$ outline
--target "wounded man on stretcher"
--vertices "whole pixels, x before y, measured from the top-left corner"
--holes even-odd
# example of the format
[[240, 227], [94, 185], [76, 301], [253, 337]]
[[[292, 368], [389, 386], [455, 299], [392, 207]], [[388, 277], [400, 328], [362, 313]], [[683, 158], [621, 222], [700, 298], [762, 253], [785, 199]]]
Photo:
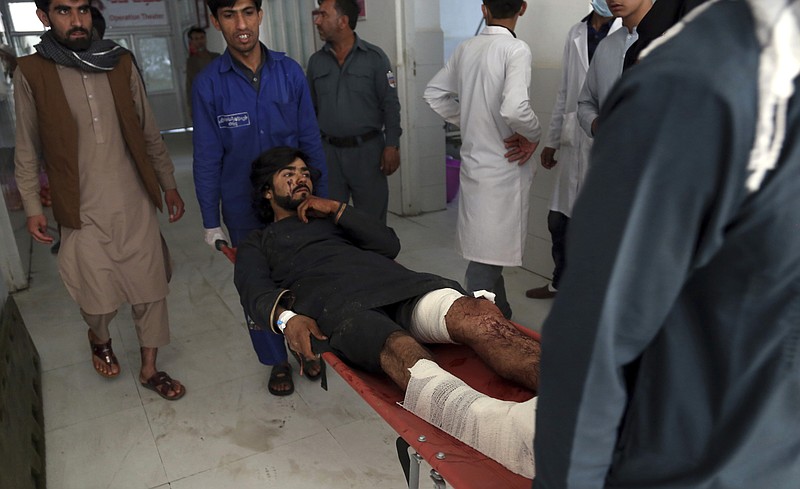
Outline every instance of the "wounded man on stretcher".
[[234, 278], [245, 312], [260, 327], [284, 335], [289, 348], [307, 360], [315, 359], [323, 347], [357, 368], [386, 374], [406, 392], [403, 407], [521, 475], [534, 477], [533, 438], [536, 398], [523, 403], [505, 402], [480, 394], [438, 366], [422, 343], [458, 343], [470, 347], [499, 375], [535, 392], [538, 386], [540, 343], [518, 331], [490, 300], [467, 297], [458, 283], [435, 275], [411, 271], [393, 261], [401, 247], [395, 232], [376, 219], [342, 203], [313, 196], [315, 172], [305, 162], [309, 159], [298, 149], [282, 147], [265, 152], [253, 164], [251, 177], [254, 193], [254, 204], [266, 228], [251, 234], [238, 248]]

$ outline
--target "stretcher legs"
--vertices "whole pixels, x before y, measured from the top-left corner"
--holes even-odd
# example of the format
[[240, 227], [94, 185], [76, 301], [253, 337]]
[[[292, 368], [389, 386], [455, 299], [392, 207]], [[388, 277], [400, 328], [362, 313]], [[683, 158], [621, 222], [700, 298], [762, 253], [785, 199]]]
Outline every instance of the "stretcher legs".
[[[409, 454], [409, 450], [410, 446], [402, 437], [398, 437], [396, 441], [397, 454], [405, 475], [409, 489], [419, 489], [420, 475], [420, 468], [423, 458], [417, 453]], [[447, 484], [437, 471], [432, 469], [430, 473], [430, 477], [434, 484], [434, 489], [447, 489]]]

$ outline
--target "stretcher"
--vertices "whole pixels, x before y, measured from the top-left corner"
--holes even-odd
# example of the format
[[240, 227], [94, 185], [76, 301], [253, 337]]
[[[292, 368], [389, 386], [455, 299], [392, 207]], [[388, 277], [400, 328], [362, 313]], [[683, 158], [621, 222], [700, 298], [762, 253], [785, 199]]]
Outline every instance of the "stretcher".
[[[449, 483], [454, 489], [482, 489], [486, 488], [527, 489], [531, 488], [532, 480], [513, 473], [500, 464], [401, 407], [405, 393], [387, 376], [373, 374], [352, 368], [331, 352], [326, 352], [321, 355], [326, 364], [336, 371], [399, 435], [396, 442], [398, 456], [410, 489], [419, 488], [421, 462], [426, 461], [432, 468], [430, 476], [436, 489], [445, 489]], [[508, 401], [523, 402], [532, 398], [534, 393], [498, 376], [470, 348], [460, 345], [442, 344], [438, 345], [426, 345], [433, 353], [435, 361], [444, 369], [466, 382], [469, 386], [486, 395]], [[235, 251], [218, 241], [217, 246], [231, 261], [235, 261]], [[538, 340], [538, 334], [520, 325], [516, 325], [520, 331]]]
[[[387, 376], [375, 375], [352, 368], [331, 352], [325, 352], [321, 357], [398, 433], [397, 446], [398, 456], [410, 488], [415, 489], [419, 487], [421, 461], [425, 460], [432, 468], [431, 477], [436, 489], [445, 488], [447, 483], [457, 489], [481, 489], [485, 488], [530, 489], [532, 480], [513, 473], [498, 463], [399, 406], [405, 395]], [[464, 345], [426, 345], [432, 352], [437, 363], [443, 368], [463, 380], [473, 388], [489, 396], [504, 400], [522, 402], [533, 398], [532, 392], [497, 376], [472, 350]], [[519, 330], [537, 339], [539, 335], [517, 324]], [[409, 447], [415, 452], [409, 455]]]

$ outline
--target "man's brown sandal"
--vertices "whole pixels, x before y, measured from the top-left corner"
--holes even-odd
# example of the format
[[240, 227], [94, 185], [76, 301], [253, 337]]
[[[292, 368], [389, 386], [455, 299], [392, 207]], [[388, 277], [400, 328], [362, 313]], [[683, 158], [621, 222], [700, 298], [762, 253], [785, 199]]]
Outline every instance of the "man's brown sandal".
[[[145, 382], [140, 382], [142, 386], [157, 393], [161, 397], [166, 400], [174, 401], [183, 397], [186, 392], [186, 388], [182, 384], [178, 385], [175, 380], [170, 377], [166, 372], [158, 371]], [[174, 394], [171, 396], [168, 394], [171, 390]]]
[[[89, 330], [89, 341], [93, 357], [95, 357], [108, 367], [109, 371], [107, 372], [102, 370], [94, 361], [92, 362], [95, 369], [101, 376], [108, 378], [113, 378], [118, 376], [120, 372], [119, 367], [119, 363], [112, 349], [111, 343], [113, 342], [109, 339], [107, 343], [97, 344], [92, 341], [92, 337], [91, 330]], [[114, 366], [118, 368], [116, 372], [112, 371]]]

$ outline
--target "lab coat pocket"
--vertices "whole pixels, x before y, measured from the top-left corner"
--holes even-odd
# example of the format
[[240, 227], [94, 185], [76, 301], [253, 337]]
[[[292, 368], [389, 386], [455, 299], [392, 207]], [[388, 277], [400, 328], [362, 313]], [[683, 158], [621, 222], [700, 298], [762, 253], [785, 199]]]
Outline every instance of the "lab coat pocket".
[[577, 112], [569, 112], [564, 115], [562, 126], [560, 144], [562, 147], [567, 146], [576, 146], [578, 139], [576, 136], [576, 131], [581, 130], [578, 123], [577, 116]]

